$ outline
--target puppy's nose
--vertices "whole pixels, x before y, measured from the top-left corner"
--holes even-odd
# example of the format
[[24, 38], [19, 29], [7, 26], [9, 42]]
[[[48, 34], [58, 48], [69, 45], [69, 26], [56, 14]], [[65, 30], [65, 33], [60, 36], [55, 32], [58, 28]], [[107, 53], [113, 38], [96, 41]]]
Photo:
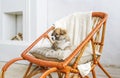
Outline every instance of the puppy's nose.
[[56, 40], [59, 40], [59, 37], [55, 37]]

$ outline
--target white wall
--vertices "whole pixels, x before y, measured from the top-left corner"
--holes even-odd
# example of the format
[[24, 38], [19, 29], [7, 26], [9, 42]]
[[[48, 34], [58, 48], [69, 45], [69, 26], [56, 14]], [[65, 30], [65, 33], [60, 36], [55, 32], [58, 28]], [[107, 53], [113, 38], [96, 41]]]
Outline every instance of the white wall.
[[[1, 8], [0, 13], [0, 17], [1, 15], [0, 22], [0, 27], [1, 31], [0, 40], [0, 51], [1, 49], [0, 56], [0, 61], [7, 61], [13, 58], [18, 57], [25, 48], [25, 46], [29, 45], [25, 43], [27, 42], [22, 42], [20, 41], [21, 42], [14, 41], [10, 41], [11, 38], [9, 37], [13, 37], [11, 36], [15, 35], [15, 32], [12, 31], [15, 31], [16, 28], [14, 27], [17, 27], [15, 23], [16, 22], [15, 19], [16, 18], [14, 14], [19, 13], [23, 13], [24, 16], [27, 12], [26, 11], [26, 1], [24, 0], [0, 0], [1, 4], [0, 7], [1, 5], [0, 10]], [[26, 33], [29, 31], [25, 30], [27, 31], [24, 30], [23, 32], [25, 32], [24, 36], [23, 34], [25, 40], [28, 40], [29, 34], [28, 37]], [[27, 19], [27, 16], [23, 18], [24, 24], [24, 28], [26, 25], [29, 29], [29, 26], [27, 26], [28, 24], [27, 25], [25, 20]]]
[[[1, 11], [2, 7], [1, 4], [1, 0], [0, 1], [0, 19], [1, 17]], [[1, 38], [2, 34], [3, 33], [0, 33], [0, 39], [3, 39]], [[2, 28], [0, 28], [0, 31], [2, 31]], [[2, 25], [0, 22], [0, 27]], [[0, 21], [2, 20], [1, 18]]]
[[[16, 27], [15, 25], [16, 21], [15, 20], [15, 16], [13, 15], [6, 14], [2, 16], [4, 16], [4, 17], [2, 21], [3, 21], [2, 25], [4, 25], [2, 31], [3, 34], [2, 35], [3, 38], [1, 39], [6, 40], [12, 39], [10, 38], [16, 34], [17, 33], [12, 31], [15, 31]], [[8, 35], [8, 33], [9, 33], [9, 34]]]
[[[25, 0], [1, 0], [2, 4], [3, 11], [6, 12], [10, 12], [19, 11], [23, 11], [25, 8], [24, 9], [25, 5]], [[7, 6], [6, 7], [6, 5], [7, 5]], [[13, 9], [13, 7], [14, 7], [14, 8]]]
[[[47, 8], [45, 8], [45, 10], [44, 11], [44, 7], [47, 7], [47, 6], [43, 4], [47, 4], [46, 0], [41, 0], [43, 2], [40, 2], [40, 0], [4, 0], [0, 0], [0, 32], [1, 30], [0, 37], [0, 61], [7, 61], [13, 58], [20, 56], [20, 55], [23, 51], [24, 49], [25, 51], [26, 47], [28, 47], [31, 43], [32, 42], [46, 30], [44, 29], [47, 29], [46, 22], [47, 18], [46, 20], [47, 15], [46, 12]], [[20, 15], [24, 15], [22, 17], [22, 21], [20, 20], [23, 24], [23, 26], [22, 26], [20, 31], [23, 31], [23, 41], [11, 41], [9, 37], [13, 37], [10, 35], [15, 32], [11, 32], [13, 31], [12, 30], [14, 31], [15, 27], [18, 27], [13, 25], [15, 25], [14, 22], [15, 22], [14, 20], [15, 14], [18, 14], [18, 16], [20, 12]], [[19, 25], [21, 25], [20, 23]]]
[[114, 0], [116, 1], [112, 0], [48, 0], [48, 25], [50, 25], [60, 18], [72, 13], [79, 11], [102, 11], [108, 13], [109, 17], [107, 23], [107, 30], [105, 39], [105, 43], [104, 50], [102, 58], [102, 63], [114, 65], [116, 65], [120, 66], [120, 60], [119, 62], [120, 56], [120, 31], [119, 33], [120, 29], [120, 22], [119, 24], [120, 18], [120, 14], [119, 16], [120, 12], [120, 0]]

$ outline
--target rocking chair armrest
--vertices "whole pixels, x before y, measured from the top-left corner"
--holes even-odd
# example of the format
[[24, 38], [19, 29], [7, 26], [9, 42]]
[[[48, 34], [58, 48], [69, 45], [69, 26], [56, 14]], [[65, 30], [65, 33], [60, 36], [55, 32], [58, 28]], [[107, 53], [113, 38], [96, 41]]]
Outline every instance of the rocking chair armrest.
[[55, 43], [50, 39], [50, 38], [48, 34], [46, 34], [45, 37], [46, 38], [50, 41], [51, 44]]
[[39, 37], [26, 49], [22, 52], [21, 56], [23, 56], [27, 54], [39, 41], [46, 36], [49, 32], [55, 28], [53, 25], [52, 27], [51, 27], [44, 33]]

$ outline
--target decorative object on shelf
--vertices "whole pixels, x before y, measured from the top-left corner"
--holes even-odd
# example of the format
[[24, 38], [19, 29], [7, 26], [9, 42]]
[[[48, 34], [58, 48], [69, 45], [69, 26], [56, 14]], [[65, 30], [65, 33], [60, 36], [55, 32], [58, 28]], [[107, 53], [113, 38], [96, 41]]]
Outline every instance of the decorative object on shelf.
[[11, 39], [11, 40], [15, 40], [22, 41], [23, 39], [23, 34], [21, 33], [19, 33], [12, 38]]

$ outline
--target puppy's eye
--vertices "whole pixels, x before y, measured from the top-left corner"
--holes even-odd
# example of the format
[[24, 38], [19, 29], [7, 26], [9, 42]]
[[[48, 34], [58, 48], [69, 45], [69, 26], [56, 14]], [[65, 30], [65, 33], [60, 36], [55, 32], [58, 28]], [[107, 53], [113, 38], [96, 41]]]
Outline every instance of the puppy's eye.
[[59, 35], [57, 32], [56, 35]]
[[60, 35], [65, 35], [62, 33], [60, 33]]
[[55, 34], [54, 31], [51, 35], [52, 36], [56, 35]]

